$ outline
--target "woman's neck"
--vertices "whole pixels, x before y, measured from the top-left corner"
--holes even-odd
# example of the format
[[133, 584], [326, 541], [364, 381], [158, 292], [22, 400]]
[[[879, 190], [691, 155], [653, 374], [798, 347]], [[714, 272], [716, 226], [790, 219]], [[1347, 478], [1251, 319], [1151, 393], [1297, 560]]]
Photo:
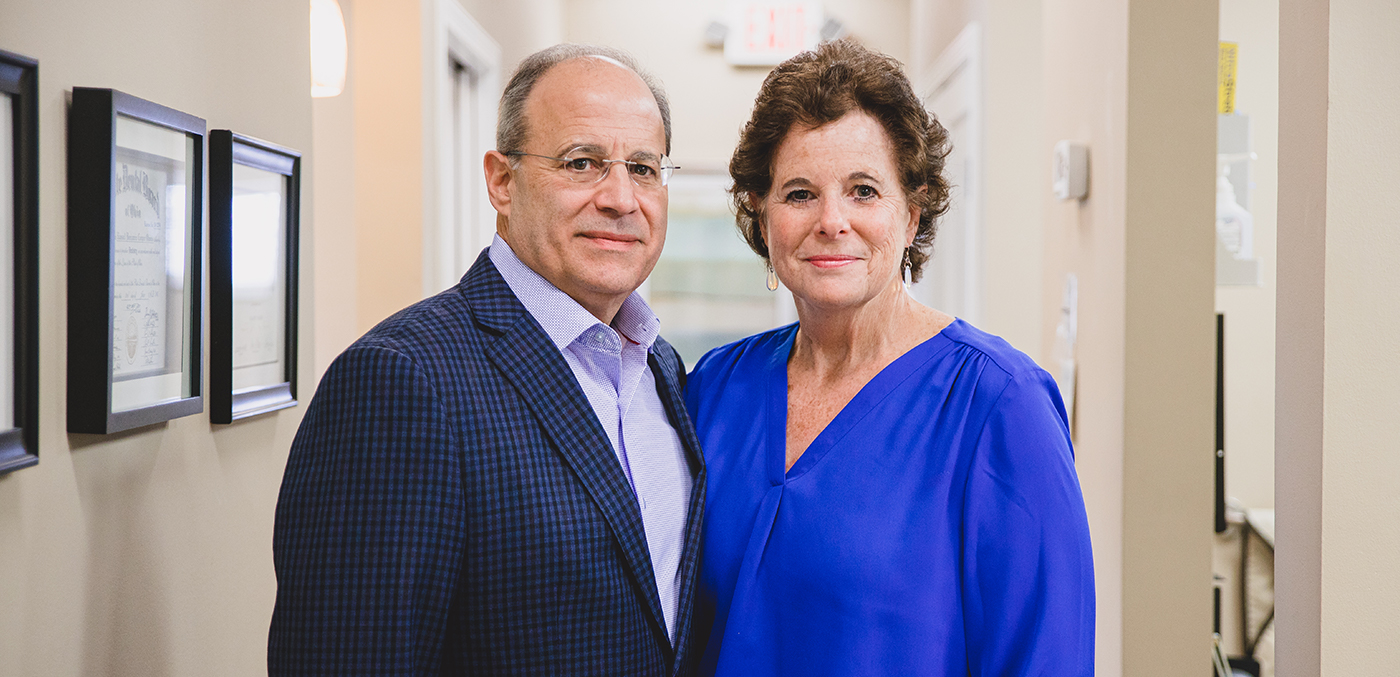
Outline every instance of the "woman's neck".
[[902, 282], [897, 281], [884, 291], [863, 305], [851, 308], [825, 308], [796, 300], [800, 326], [790, 360], [790, 367], [808, 371], [821, 380], [837, 379], [847, 374], [882, 368], [904, 353], [935, 335], [954, 319], [919, 303], [906, 292]]

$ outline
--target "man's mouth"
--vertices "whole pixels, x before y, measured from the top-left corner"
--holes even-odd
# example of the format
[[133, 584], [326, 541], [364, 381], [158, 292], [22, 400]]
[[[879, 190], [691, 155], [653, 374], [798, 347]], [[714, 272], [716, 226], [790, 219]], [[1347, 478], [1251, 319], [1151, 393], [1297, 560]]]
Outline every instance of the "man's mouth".
[[631, 235], [606, 231], [587, 231], [577, 234], [581, 237], [585, 238], [595, 245], [605, 249], [624, 250], [640, 243], [640, 238]]

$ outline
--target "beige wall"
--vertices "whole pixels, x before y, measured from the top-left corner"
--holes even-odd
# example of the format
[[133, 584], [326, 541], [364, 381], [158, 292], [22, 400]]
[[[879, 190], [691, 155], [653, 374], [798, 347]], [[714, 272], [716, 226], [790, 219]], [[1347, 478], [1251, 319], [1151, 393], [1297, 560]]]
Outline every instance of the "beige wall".
[[[66, 323], [65, 98], [73, 86], [111, 87], [205, 118], [210, 128], [229, 128], [307, 152], [312, 145], [307, 5], [260, 0], [232, 3], [207, 0], [148, 0], [138, 3], [105, 3], [70, 0], [6, 0], [0, 22], [0, 47], [40, 60], [40, 378], [40, 465], [0, 478], [0, 675], [250, 675], [264, 671], [266, 634], [275, 591], [270, 552], [273, 510], [288, 447], [304, 406], [228, 426], [211, 426], [207, 412], [113, 436], [65, 434]], [[300, 380], [304, 402], [311, 388], [312, 298], [304, 285]], [[304, 189], [309, 201], [317, 159], [306, 155]], [[313, 249], [316, 234], [303, 230], [304, 252]], [[313, 276], [310, 255], [303, 258], [303, 281]]]
[[1041, 2], [1031, 0], [986, 0], [979, 13], [984, 30], [984, 190], [985, 266], [983, 328], [1002, 337], [1017, 348], [1040, 361], [1044, 353], [1042, 330], [1046, 317], [1042, 301], [1044, 228], [1044, 196], [1050, 192], [1049, 163], [1045, 153], [1044, 120], [1045, 91], [1043, 86]]
[[397, 0], [353, 0], [354, 22], [348, 27], [350, 47], [355, 56], [353, 100], [354, 131], [348, 143], [354, 150], [353, 201], [356, 239], [355, 269], [360, 275], [355, 286], [358, 333], [362, 333], [401, 308], [423, 297], [423, 257], [425, 177], [422, 52], [423, 25], [415, 5]]
[[1255, 184], [1249, 208], [1254, 220], [1255, 255], [1259, 262], [1261, 284], [1256, 287], [1217, 287], [1215, 308], [1226, 315], [1226, 493], [1252, 508], [1274, 508], [1274, 371], [1276, 228], [1278, 192], [1278, 0], [1220, 0], [1220, 39], [1240, 44], [1235, 111], [1250, 115], [1253, 148], [1258, 157], [1251, 165], [1251, 181]]
[[1167, 3], [1129, 0], [1128, 13], [1126, 164], [1125, 320], [1123, 488], [1123, 662], [1125, 675], [1178, 675], [1198, 665], [1195, 657], [1209, 652], [1211, 530], [1214, 465], [1214, 232], [1218, 3], [1214, 0]]
[[[1127, 6], [1122, 1], [1048, 0], [1042, 3], [1045, 101], [1044, 136], [1040, 151], [1048, 167], [1051, 148], [1060, 138], [1086, 142], [1090, 149], [1090, 197], [1081, 204], [1057, 201], [1044, 194], [1045, 237], [1042, 346], [1052, 346], [1066, 272], [1073, 272], [1079, 280], [1078, 365], [1075, 412], [1076, 461], [1093, 537], [1097, 598], [1096, 673], [1112, 677], [1123, 673], [1123, 586], [1124, 304], [1125, 243], [1124, 180], [1126, 110]], [[1050, 356], [1042, 352], [1042, 364], [1050, 364]], [[1081, 39], [1084, 33], [1098, 37], [1094, 40]]]
[[[359, 321], [358, 290], [358, 244], [355, 192], [356, 147], [353, 141], [355, 133], [356, 79], [362, 55], [353, 47], [349, 50], [346, 84], [340, 96], [312, 99], [313, 141], [312, 152], [318, 162], [312, 194], [316, 245], [313, 251], [315, 277], [312, 286], [315, 301], [312, 319], [315, 329], [313, 372], [318, 381], [333, 358], [362, 333]], [[355, 2], [344, 0], [340, 3], [347, 27], [347, 40], [356, 28]]]
[[981, 18], [986, 5], [978, 0], [910, 0], [911, 10], [910, 38], [911, 44], [910, 56], [913, 63], [923, 66], [933, 63], [954, 40], [968, 22]]
[[1321, 674], [1321, 616], [1324, 408], [1325, 317], [1328, 173], [1329, 24], [1327, 3], [1314, 0], [1279, 0], [1279, 124], [1277, 250], [1275, 437], [1276, 551], [1275, 563], [1276, 661], [1278, 677], [1306, 677]]
[[1400, 68], [1400, 7], [1380, 0], [1333, 0], [1329, 3], [1286, 0], [1280, 4], [1280, 163], [1276, 473], [1278, 545], [1277, 574], [1279, 675], [1389, 673], [1400, 657], [1395, 609], [1400, 603], [1400, 585], [1393, 576], [1400, 564], [1400, 504], [1395, 500], [1396, 440], [1400, 433], [1395, 411], [1400, 392], [1395, 375], [1400, 366], [1395, 347], [1400, 318], [1395, 299], [1400, 289], [1400, 238], [1395, 237], [1400, 200], [1391, 188], [1399, 178], [1400, 137], [1391, 121], [1400, 106], [1400, 89], [1392, 75]]
[[1394, 122], [1400, 105], [1400, 5], [1386, 0], [1331, 0], [1327, 161], [1325, 323], [1324, 438], [1322, 528], [1322, 674], [1386, 674], [1400, 664], [1400, 578], [1400, 504], [1396, 490], [1400, 467], [1400, 378], [1400, 302], [1400, 193], [1400, 131]]
[[1078, 365], [1076, 417], [1077, 462], [1093, 532], [1099, 597], [1098, 674], [1175, 675], [1201, 664], [1209, 646], [1209, 574], [1213, 360], [1213, 231], [1214, 79], [1217, 5], [1213, 2], [1155, 3], [1114, 0], [1046, 0], [1043, 5], [1045, 132], [1041, 155], [1048, 167], [1050, 148], [1059, 139], [1086, 141], [1090, 149], [1090, 197], [1079, 205], [1045, 198], [1044, 347], [1050, 347], [1066, 273], [1079, 278]]

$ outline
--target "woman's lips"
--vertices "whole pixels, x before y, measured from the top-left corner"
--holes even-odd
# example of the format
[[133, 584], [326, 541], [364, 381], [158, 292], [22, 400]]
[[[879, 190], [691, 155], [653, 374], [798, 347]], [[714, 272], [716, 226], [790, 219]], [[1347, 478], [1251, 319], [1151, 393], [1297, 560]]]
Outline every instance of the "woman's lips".
[[838, 268], [858, 260], [858, 257], [846, 255], [817, 255], [804, 258], [804, 260], [813, 265], [819, 268]]

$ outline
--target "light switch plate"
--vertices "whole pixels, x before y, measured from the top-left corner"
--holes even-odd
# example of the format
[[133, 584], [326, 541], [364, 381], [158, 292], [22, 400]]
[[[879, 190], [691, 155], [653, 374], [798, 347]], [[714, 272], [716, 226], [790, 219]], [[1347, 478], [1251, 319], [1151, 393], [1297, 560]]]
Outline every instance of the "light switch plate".
[[1052, 187], [1057, 198], [1063, 200], [1073, 199], [1082, 200], [1088, 196], [1088, 147], [1084, 144], [1066, 140], [1062, 140], [1056, 144], [1053, 155], [1052, 170]]

